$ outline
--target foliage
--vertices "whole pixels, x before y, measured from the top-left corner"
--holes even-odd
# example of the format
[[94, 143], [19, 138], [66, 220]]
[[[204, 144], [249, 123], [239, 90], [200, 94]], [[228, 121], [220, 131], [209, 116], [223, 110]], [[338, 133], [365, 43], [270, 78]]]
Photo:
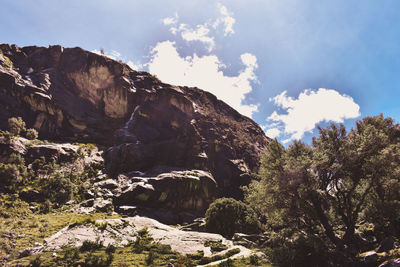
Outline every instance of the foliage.
[[11, 154], [5, 162], [0, 163], [0, 192], [23, 194], [26, 192], [34, 193], [34, 199], [31, 194], [25, 194], [24, 200], [32, 202], [34, 201], [44, 203], [48, 200], [58, 205], [62, 205], [74, 198], [78, 200], [83, 200], [86, 191], [90, 183], [85, 183], [86, 181], [93, 182], [92, 178], [96, 176], [99, 170], [103, 168], [102, 164], [95, 163], [85, 166], [80, 169], [75, 168], [73, 163], [58, 164], [54, 161], [45, 160], [44, 158], [39, 158], [32, 160], [28, 158], [26, 163], [24, 158], [18, 154]]
[[70, 227], [68, 228], [71, 228], [82, 225], [91, 224], [96, 224], [96, 220], [91, 216], [87, 216], [80, 218], [76, 220], [68, 226]]
[[13, 68], [13, 63], [10, 59], [10, 58], [4, 55], [0, 49], [0, 53], [4, 60], [5, 65], [10, 68]]
[[9, 132], [10, 132], [15, 135], [20, 135], [20, 133], [25, 131], [26, 129], [26, 125], [24, 121], [23, 121], [21, 117], [13, 117], [8, 119], [8, 124]]
[[203, 257], [199, 262], [199, 264], [203, 265], [216, 261], [222, 260], [230, 257], [236, 254], [240, 253], [240, 249], [238, 248], [234, 248], [229, 250], [223, 254], [220, 254], [214, 255], [210, 257]]
[[31, 128], [27, 130], [26, 131], [25, 135], [27, 139], [32, 140], [34, 140], [38, 138], [38, 133], [35, 129]]
[[[14, 199], [12, 195], [0, 195], [0, 215], [5, 213], [8, 217], [0, 216], [0, 236], [9, 236], [9, 238], [1, 238], [4, 242], [3, 246], [0, 241], [0, 255], [9, 255], [9, 261], [15, 258], [19, 255], [18, 251], [25, 249], [26, 247], [30, 247], [36, 242], [43, 243], [44, 239], [54, 234], [66, 226], [70, 225], [73, 221], [81, 221], [86, 220], [89, 216], [84, 214], [80, 214], [68, 212], [63, 212], [59, 210], [53, 210], [52, 213], [41, 214], [30, 211], [29, 206], [18, 198]], [[103, 213], [95, 213], [90, 215], [93, 220], [111, 218], [117, 218], [116, 216], [110, 217]], [[67, 264], [66, 266], [72, 266]]]
[[258, 233], [260, 230], [260, 224], [253, 210], [248, 206], [244, 203], [231, 198], [220, 198], [211, 203], [205, 215], [206, 223], [206, 229], [212, 232], [220, 234], [227, 237], [231, 237], [236, 232], [247, 233], [249, 234], [254, 233]]
[[25, 160], [21, 155], [17, 154], [11, 154], [8, 159], [8, 161], [0, 164], [0, 191], [13, 192], [19, 184], [23, 182], [24, 178], [29, 174], [25, 165]]
[[81, 248], [80, 246], [80, 251], [94, 251], [99, 249], [103, 247], [103, 243], [98, 240], [95, 241], [85, 240], [82, 244]]
[[221, 242], [223, 241], [221, 240], [217, 241], [207, 240], [204, 245], [207, 247], [210, 247], [211, 251], [214, 252], [219, 252], [227, 249], [229, 247]]
[[337, 126], [333, 124], [325, 129], [319, 127], [319, 137], [313, 139], [312, 147], [300, 142], [295, 142], [286, 149], [275, 140], [268, 145], [268, 152], [262, 160], [260, 171], [260, 181], [253, 181], [245, 191], [245, 199], [258, 213], [266, 216], [267, 223], [272, 231], [272, 248], [269, 252], [272, 260], [280, 266], [300, 265], [306, 262], [315, 266], [340, 264], [350, 265], [358, 251], [364, 247], [357, 232], [360, 225], [367, 223], [375, 224], [374, 235], [379, 240], [388, 233], [399, 234], [400, 216], [399, 212], [400, 204], [400, 127], [390, 118], [385, 118], [381, 115], [374, 117], [367, 117], [356, 123], [356, 128], [347, 133], [343, 125]]

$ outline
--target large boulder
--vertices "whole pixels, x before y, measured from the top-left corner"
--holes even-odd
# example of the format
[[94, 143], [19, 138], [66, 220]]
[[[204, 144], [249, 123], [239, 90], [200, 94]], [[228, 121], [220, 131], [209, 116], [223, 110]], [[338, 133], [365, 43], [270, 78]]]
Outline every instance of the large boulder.
[[145, 173], [133, 172], [118, 176], [117, 180], [106, 180], [95, 183], [94, 186], [97, 196], [106, 197], [113, 197], [114, 205], [121, 206], [138, 205], [142, 207], [159, 208], [166, 208], [177, 211], [188, 211], [201, 214], [206, 210], [208, 206], [214, 199], [216, 195], [216, 182], [210, 173], [200, 170], [194, 170], [172, 169], [168, 167], [159, 166]]

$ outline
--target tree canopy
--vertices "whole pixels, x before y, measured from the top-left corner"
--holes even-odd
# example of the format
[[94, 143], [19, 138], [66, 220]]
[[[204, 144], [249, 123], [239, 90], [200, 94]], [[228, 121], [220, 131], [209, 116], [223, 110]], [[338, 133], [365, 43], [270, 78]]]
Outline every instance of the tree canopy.
[[[296, 241], [300, 242], [303, 250], [307, 248], [309, 257], [316, 257], [322, 247], [337, 253], [332, 261], [349, 260], [369, 241], [361, 233], [364, 228], [373, 229], [373, 239], [378, 241], [389, 233], [394, 234], [399, 233], [400, 211], [400, 127], [390, 118], [381, 116], [367, 117], [356, 123], [356, 127], [348, 132], [343, 125], [338, 126], [333, 124], [326, 128], [319, 128], [319, 136], [313, 139], [312, 146], [296, 141], [286, 149], [275, 140], [269, 144], [267, 153], [262, 160], [259, 174], [261, 180], [252, 182], [245, 191], [245, 199], [258, 213], [265, 216], [267, 224], [280, 236], [278, 247], [291, 246], [296, 249]], [[326, 255], [320, 255], [322, 261], [327, 261]], [[279, 259], [279, 252], [275, 251], [275, 256]], [[300, 260], [299, 255], [292, 255]]]

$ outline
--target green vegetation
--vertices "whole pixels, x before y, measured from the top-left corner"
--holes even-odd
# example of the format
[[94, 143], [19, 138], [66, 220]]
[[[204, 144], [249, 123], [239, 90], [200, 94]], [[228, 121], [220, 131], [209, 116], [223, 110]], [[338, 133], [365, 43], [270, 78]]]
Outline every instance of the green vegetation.
[[80, 200], [84, 199], [84, 194], [87, 188], [90, 184], [85, 184], [86, 181], [89, 181], [104, 167], [100, 164], [84, 165], [81, 170], [72, 164], [58, 164], [54, 161], [47, 161], [43, 158], [37, 159], [27, 163], [24, 158], [18, 154], [11, 154], [7, 162], [0, 164], [0, 193], [14, 194], [18, 194], [21, 198], [31, 202], [44, 204], [48, 199], [52, 205], [62, 205], [72, 199]]
[[[33, 246], [35, 242], [43, 243], [44, 239], [54, 234], [66, 226], [79, 222], [85, 221], [90, 216], [82, 214], [78, 214], [70, 212], [64, 212], [60, 210], [55, 210], [51, 213], [44, 214], [32, 212], [29, 208], [28, 204], [18, 199], [14, 199], [13, 196], [9, 196], [2, 194], [0, 196], [0, 236], [3, 236], [0, 240], [0, 258], [7, 254], [10, 255], [10, 259], [15, 259], [18, 255], [20, 250]], [[113, 218], [117, 218], [120, 216], [108, 216], [103, 213], [95, 213], [90, 215], [92, 221], [100, 219]]]
[[38, 132], [34, 129], [30, 129], [26, 130], [26, 138], [30, 140], [34, 140], [38, 138]]
[[329, 127], [320, 129], [319, 137], [313, 139], [312, 147], [300, 142], [295, 142], [286, 149], [276, 141], [269, 143], [268, 152], [262, 160], [259, 181], [253, 181], [245, 191], [245, 200], [266, 222], [270, 237], [267, 253], [274, 264], [282, 266], [354, 266], [358, 264], [357, 254], [361, 251], [366, 251], [371, 245], [376, 247], [387, 235], [399, 236], [400, 232], [400, 168], [400, 126], [391, 119], [381, 116], [367, 117], [356, 123], [356, 128], [347, 133], [343, 125], [337, 126], [333, 124]]
[[252, 233], [258, 233], [261, 229], [260, 224], [253, 210], [249, 206], [244, 203], [231, 198], [221, 198], [216, 200], [211, 204], [206, 212], [205, 218], [206, 220], [206, 229], [209, 231], [220, 234], [227, 237], [232, 237], [234, 233], [238, 232], [251, 234]]
[[26, 125], [24, 121], [23, 121], [21, 117], [13, 117], [8, 119], [8, 126], [10, 133], [11, 133], [18, 136], [22, 132], [26, 131]]
[[0, 52], [0, 53], [4, 60], [5, 65], [9, 68], [13, 68], [13, 63], [10, 59], [10, 58], [4, 55], [1, 49]]
[[219, 252], [227, 249], [229, 247], [221, 242], [223, 241], [221, 240], [219, 241], [206, 241], [204, 245], [207, 247], [210, 247], [211, 251], [214, 252]]
[[210, 257], [204, 257], [200, 259], [199, 264], [203, 265], [216, 261], [222, 260], [230, 257], [236, 254], [240, 253], [240, 249], [239, 248], [236, 248], [229, 250], [225, 253], [224, 254], [220, 254], [214, 255]]

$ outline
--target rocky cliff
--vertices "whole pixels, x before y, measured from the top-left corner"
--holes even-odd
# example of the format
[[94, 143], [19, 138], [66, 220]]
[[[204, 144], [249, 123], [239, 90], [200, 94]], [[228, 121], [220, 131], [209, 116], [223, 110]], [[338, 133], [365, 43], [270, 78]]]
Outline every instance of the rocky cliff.
[[98, 190], [112, 195], [118, 205], [134, 205], [138, 204], [197, 210], [204, 210], [212, 199], [218, 196], [232, 196], [240, 198], [241, 194], [240, 186], [248, 184], [251, 178], [251, 173], [257, 171], [260, 158], [269, 140], [261, 129], [255, 122], [239, 113], [213, 95], [200, 89], [165, 84], [149, 73], [132, 70], [125, 64], [79, 48], [64, 48], [60, 46], [40, 47], [33, 46], [20, 48], [14, 45], [0, 44], [0, 129], [7, 129], [7, 118], [21, 116], [29, 127], [37, 129], [41, 138], [56, 141], [69, 142], [94, 143], [105, 148], [104, 158], [107, 173], [114, 181], [110, 188], [102, 187]]

